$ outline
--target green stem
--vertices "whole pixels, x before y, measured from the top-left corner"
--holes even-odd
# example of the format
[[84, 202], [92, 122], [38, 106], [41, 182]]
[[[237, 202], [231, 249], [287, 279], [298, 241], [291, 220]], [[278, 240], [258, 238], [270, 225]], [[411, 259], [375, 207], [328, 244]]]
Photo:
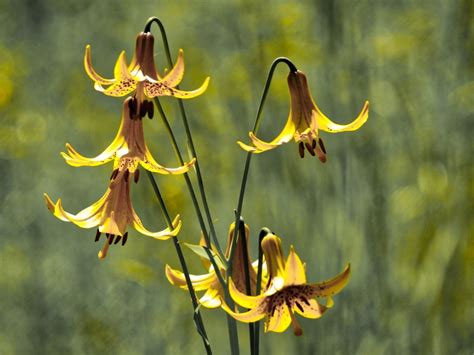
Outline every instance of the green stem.
[[[263, 261], [263, 251], [261, 245], [262, 240], [267, 234], [271, 233], [269, 229], [264, 228], [260, 231], [258, 245], [259, 246], [258, 250], [258, 263], [256, 291], [256, 296], [260, 295], [261, 290], [262, 274], [263, 269], [262, 265]], [[254, 354], [257, 355], [259, 354], [259, 342], [260, 322], [258, 321], [254, 323], [254, 329], [255, 333], [254, 340]]]
[[[277, 57], [273, 62], [270, 68], [262, 95], [259, 107], [257, 113], [254, 126], [252, 131], [255, 135], [259, 129], [261, 115], [267, 96], [273, 76], [274, 71], [279, 63], [285, 63], [289, 68], [291, 72], [296, 72], [297, 70], [296, 66], [289, 59], [285, 57]], [[236, 214], [235, 225], [237, 225], [242, 212], [244, 198], [247, 180], [252, 156], [253, 153], [248, 152], [246, 158], [239, 196], [237, 210]], [[234, 236], [231, 247], [230, 252], [230, 260], [232, 260], [233, 255], [237, 238], [237, 227], [234, 232]], [[229, 276], [232, 275], [232, 264], [230, 264], [227, 273]]]
[[[249, 260], [249, 255], [246, 235], [245, 230], [245, 224], [242, 216], [239, 220], [239, 238], [242, 238], [242, 256], [244, 268], [246, 289], [246, 294], [251, 296], [251, 287], [249, 265], [250, 261]], [[251, 355], [254, 355], [255, 345], [255, 338], [254, 323], [249, 323], [249, 329], [250, 351]]]
[[[195, 168], [200, 192], [211, 234], [213, 241], [222, 260], [226, 263], [226, 258], [220, 246], [214, 227], [213, 222], [208, 205], [201, 173], [190, 129], [182, 101], [178, 100], [181, 115], [188, 139], [188, 143], [194, 158], [196, 158]], [[187, 185], [192, 198], [202, 232], [203, 232], [207, 247], [211, 250], [211, 243], [197, 200], [191, 181], [187, 173], [184, 174]], [[231, 316], [227, 314], [227, 320], [230, 346], [232, 355], [239, 355], [238, 335], [236, 321]], [[172, 63], [169, 46], [165, 30], [163, 25], [159, 19], [155, 17], [150, 17], [147, 22], [143, 32], [150, 32], [152, 23], [156, 22], [160, 29], [164, 47], [170, 69], [173, 67]], [[158, 98], [154, 98], [163, 121], [172, 140], [175, 152], [181, 165], [184, 163], [178, 145], [160, 102]], [[228, 288], [211, 254], [210, 259], [215, 269], [216, 274], [225, 292], [225, 300], [230, 307], [234, 307], [234, 303], [228, 291]]]
[[[194, 319], [198, 332], [202, 338], [207, 354], [212, 354], [212, 350], [209, 342], [207, 336], [201, 314], [198, 307], [199, 306], [194, 290], [189, 274], [186, 262], [180, 246], [179, 241], [177, 236], [172, 238], [174, 243], [175, 248], [185, 276], [187, 286], [192, 302], [194, 310]], [[156, 196], [157, 197], [168, 227], [171, 231], [174, 228], [172, 222], [171, 218], [169, 214], [162, 196], [160, 192], [157, 184], [151, 172], [147, 171], [147, 174], [151, 183]]]
[[[190, 128], [182, 99], [178, 99], [178, 103], [181, 116], [186, 133], [189, 147], [194, 158], [196, 158], [195, 168], [200, 194], [210, 231], [211, 236], [220, 256], [225, 260], [224, 255], [220, 246], [217, 236], [207, 200], [201, 171]], [[173, 65], [165, 28], [160, 20], [156, 17], [150, 17], [147, 21], [144, 32], [150, 32], [150, 29], [153, 22], [158, 24], [161, 34], [169, 68], [172, 69]], [[175, 87], [179, 90], [179, 85]]]

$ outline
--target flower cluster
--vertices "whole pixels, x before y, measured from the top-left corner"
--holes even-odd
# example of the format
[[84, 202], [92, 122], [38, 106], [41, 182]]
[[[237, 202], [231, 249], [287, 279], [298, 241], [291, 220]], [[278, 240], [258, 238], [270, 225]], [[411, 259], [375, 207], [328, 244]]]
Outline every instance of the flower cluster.
[[171, 168], [159, 165], [147, 147], [143, 129], [143, 117], [153, 118], [154, 112], [153, 98], [159, 96], [173, 96], [179, 98], [191, 98], [202, 94], [208, 86], [209, 77], [199, 89], [190, 92], [178, 90], [176, 87], [182, 80], [184, 73], [183, 51], [180, 50], [176, 64], [162, 79], [155, 68], [153, 54], [154, 36], [149, 32], [142, 32], [137, 35], [135, 54], [128, 66], [123, 52], [119, 55], [114, 70], [114, 79], [106, 79], [96, 73], [91, 64], [90, 45], [86, 46], [84, 61], [86, 73], [94, 82], [94, 89], [107, 95], [117, 97], [132, 94], [124, 100], [120, 127], [114, 140], [102, 153], [92, 158], [85, 157], [76, 151], [70, 144], [66, 144], [67, 152], [60, 153], [68, 164], [75, 167], [88, 166], [97, 166], [113, 161], [113, 168], [107, 190], [97, 202], [76, 214], [69, 213], [64, 210], [60, 198], [55, 204], [48, 195], [44, 194], [46, 204], [49, 210], [60, 220], [73, 223], [82, 228], [97, 228], [95, 241], [99, 240], [102, 233], [106, 235], [104, 246], [98, 255], [101, 260], [106, 257], [109, 246], [121, 242], [124, 246], [128, 237], [127, 227], [130, 225], [141, 234], [160, 240], [164, 240], [176, 236], [182, 224], [179, 215], [175, 217], [171, 227], [158, 232], [152, 232], [146, 229], [132, 206], [130, 195], [131, 180], [137, 183], [139, 179], [140, 167], [149, 171], [161, 174], [184, 174], [195, 162], [195, 158], [179, 167]]

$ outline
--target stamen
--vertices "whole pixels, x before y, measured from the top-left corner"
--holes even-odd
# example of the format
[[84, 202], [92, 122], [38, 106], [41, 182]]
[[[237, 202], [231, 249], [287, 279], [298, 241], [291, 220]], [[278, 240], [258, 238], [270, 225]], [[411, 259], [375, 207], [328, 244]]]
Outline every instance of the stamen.
[[110, 180], [114, 180], [117, 176], [119, 171], [119, 169], [115, 169], [115, 171], [114, 169], [110, 177]]
[[137, 183], [138, 183], [140, 174], [140, 171], [137, 167], [137, 170], [135, 170], [134, 175], [134, 182]]
[[95, 243], [96, 242], [100, 239], [101, 233], [98, 228], [97, 230], [95, 239]]
[[323, 141], [320, 137], [318, 141], [319, 145], [324, 153], [327, 154]]
[[117, 235], [115, 239], [114, 244], [116, 244], [120, 241], [121, 237], [120, 235]]
[[312, 156], [315, 156], [315, 152], [312, 146], [313, 145], [311, 145], [307, 142], [306, 141], [305, 145], [307, 149]]
[[319, 147], [318, 145], [316, 148], [316, 153], [318, 157], [319, 160], [323, 163], [325, 163], [327, 160], [326, 156], [323, 152]]
[[316, 147], [317, 143], [315, 139], [312, 139], [312, 145], [313, 151]]
[[141, 103], [140, 108], [140, 112], [139, 114], [140, 118], [146, 117], [145, 116], [147, 112], [148, 101], [146, 100], [145, 100]]
[[274, 314], [276, 309], [276, 305], [273, 305], [271, 313], [272, 318]]
[[136, 114], [137, 108], [137, 102], [135, 98], [134, 97], [130, 99], [128, 103], [130, 111], [130, 118], [133, 119]]
[[308, 305], [309, 307], [310, 305], [310, 303], [308, 299], [304, 296], [300, 296], [300, 297], [304, 303]]
[[126, 171], [125, 169], [124, 178], [127, 183], [129, 178], [129, 173], [130, 175], [128, 168]]
[[114, 239], [115, 235], [111, 234], [108, 240], [108, 244], [111, 245]]
[[294, 335], [297, 336], [301, 336], [303, 333], [303, 331], [296, 318], [288, 302], [286, 302], [290, 315], [291, 319], [291, 323], [294, 329]]
[[128, 232], [126, 232], [123, 236], [122, 242], [122, 246], [124, 246], [127, 240], [128, 236]]
[[105, 259], [105, 258], [107, 255], [108, 250], [110, 245], [109, 244], [107, 239], [106, 239], [103, 247], [102, 250], [100, 250], [98, 254], [98, 258], [101, 260]]
[[303, 142], [300, 142], [299, 145], [299, 154], [301, 158], [304, 158], [304, 146]]
[[149, 119], [152, 119], [154, 115], [154, 106], [153, 101], [148, 101], [147, 110], [147, 112]]

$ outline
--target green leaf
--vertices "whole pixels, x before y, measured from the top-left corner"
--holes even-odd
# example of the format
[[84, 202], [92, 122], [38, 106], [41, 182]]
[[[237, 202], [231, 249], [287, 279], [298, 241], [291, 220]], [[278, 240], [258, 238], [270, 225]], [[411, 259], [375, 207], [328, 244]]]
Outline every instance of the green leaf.
[[190, 249], [196, 254], [201, 257], [206, 259], [212, 262], [211, 258], [210, 260], [210, 254], [217, 266], [225, 270], [226, 268], [225, 264], [221, 258], [213, 251], [205, 246], [202, 246], [193, 244], [185, 243], [181, 243], [183, 244]]

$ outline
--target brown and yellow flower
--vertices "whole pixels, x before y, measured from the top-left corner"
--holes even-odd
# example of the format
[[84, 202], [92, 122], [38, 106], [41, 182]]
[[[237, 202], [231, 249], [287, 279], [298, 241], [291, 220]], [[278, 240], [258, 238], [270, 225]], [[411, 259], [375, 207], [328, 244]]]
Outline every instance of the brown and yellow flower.
[[[208, 270], [208, 273], [200, 275], [190, 275], [191, 282], [195, 291], [206, 291], [199, 301], [205, 308], [216, 308], [222, 305], [224, 298], [224, 292], [214, 268], [207, 259], [202, 258], [203, 263]], [[242, 292], [246, 292], [246, 282], [244, 256], [242, 246], [242, 239], [240, 236], [236, 244], [232, 263], [234, 284], [236, 288]], [[165, 271], [168, 279], [171, 284], [178, 286], [187, 291], [187, 286], [185, 276], [181, 271], [173, 269], [167, 264]], [[256, 283], [256, 270], [258, 267], [258, 261], [247, 265], [249, 272], [251, 290], [254, 292]], [[230, 255], [230, 249], [234, 234], [234, 228], [235, 222], [230, 227], [228, 241], [225, 253], [227, 260]], [[249, 232], [249, 227], [245, 225], [245, 235], [248, 246]], [[224, 268], [220, 268], [221, 276], [225, 278], [226, 274]], [[205, 244], [202, 238], [201, 239], [201, 245]], [[248, 254], [246, 260], [251, 260]]]
[[[320, 283], [308, 284], [306, 278], [305, 266], [295, 252], [292, 246], [286, 262], [283, 256], [280, 238], [273, 234], [269, 234], [261, 241], [269, 275], [268, 286], [262, 294], [254, 296], [247, 295], [236, 287], [235, 283], [231, 280], [229, 286], [230, 293], [235, 302], [250, 311], [240, 313], [232, 311], [227, 305], [223, 305], [224, 310], [237, 320], [248, 323], [255, 322], [266, 317], [265, 331], [282, 332], [286, 330], [291, 323], [293, 327], [295, 335], [302, 335], [302, 330], [294, 314], [295, 312], [307, 318], [315, 319], [321, 317], [324, 312], [333, 305], [332, 296], [340, 292], [348, 282], [350, 273], [350, 265], [346, 266], [343, 272], [331, 279]], [[317, 301], [316, 297], [328, 299], [325, 306]]]
[[116, 245], [122, 238], [122, 245], [125, 245], [128, 236], [127, 227], [130, 225], [141, 234], [160, 240], [165, 240], [177, 235], [181, 227], [181, 222], [178, 214], [173, 221], [173, 229], [168, 228], [158, 232], [152, 232], [145, 228], [140, 219], [133, 208], [130, 196], [130, 185], [131, 181], [129, 169], [122, 170], [117, 170], [112, 176], [107, 190], [103, 196], [96, 202], [90, 206], [76, 214], [72, 214], [63, 210], [61, 198], [55, 204], [48, 195], [44, 194], [45, 201], [48, 208], [54, 216], [63, 221], [67, 222], [71, 222], [82, 228], [98, 228], [95, 241], [99, 240], [102, 232], [106, 235], [106, 239], [103, 249], [99, 252], [98, 257], [102, 259], [106, 257], [109, 246], [113, 241]]
[[139, 106], [145, 101], [144, 96], [151, 98], [159, 96], [173, 96], [177, 98], [187, 99], [201, 95], [207, 88], [210, 78], [206, 79], [201, 87], [193, 91], [182, 91], [176, 88], [183, 78], [184, 72], [184, 66], [183, 51], [180, 49], [176, 63], [172, 69], [163, 77], [160, 76], [156, 69], [154, 61], [154, 36], [149, 32], [141, 32], [137, 36], [134, 56], [128, 66], [125, 56], [125, 51], [122, 51], [116, 62], [114, 70], [114, 79], [108, 79], [104, 78], [97, 73], [92, 66], [91, 59], [90, 46], [87, 44], [84, 59], [84, 64], [86, 72], [90, 78], [94, 81], [94, 86], [96, 90], [104, 93], [105, 95], [119, 97], [127, 95], [134, 91]]
[[238, 142], [242, 149], [254, 153], [261, 153], [275, 148], [293, 139], [298, 143], [300, 155], [303, 159], [305, 147], [312, 156], [317, 155], [320, 161], [326, 162], [326, 150], [322, 140], [319, 134], [319, 130], [331, 133], [337, 133], [357, 130], [367, 121], [368, 117], [369, 103], [366, 101], [360, 113], [355, 120], [348, 124], [344, 125], [336, 124], [323, 114], [316, 104], [311, 95], [305, 74], [298, 70], [294, 72], [292, 70], [288, 76], [288, 83], [290, 95], [290, 113], [286, 125], [278, 136], [270, 142], [265, 142], [256, 137], [251, 131], [249, 134], [253, 146], [247, 145], [242, 142]]
[[142, 116], [133, 114], [137, 102], [134, 98], [129, 97], [124, 102], [121, 122], [119, 130], [113, 142], [100, 154], [93, 158], [87, 158], [78, 153], [70, 144], [66, 144], [67, 153], [62, 152], [61, 154], [69, 165], [77, 167], [82, 166], [98, 166], [114, 160], [114, 173], [120, 172], [126, 170], [135, 175], [135, 179], [138, 179], [138, 166], [140, 165], [148, 171], [164, 174], [181, 174], [187, 172], [191, 166], [195, 163], [194, 159], [180, 167], [174, 168], [168, 168], [158, 164], [151, 154], [146, 144], [143, 129]]

